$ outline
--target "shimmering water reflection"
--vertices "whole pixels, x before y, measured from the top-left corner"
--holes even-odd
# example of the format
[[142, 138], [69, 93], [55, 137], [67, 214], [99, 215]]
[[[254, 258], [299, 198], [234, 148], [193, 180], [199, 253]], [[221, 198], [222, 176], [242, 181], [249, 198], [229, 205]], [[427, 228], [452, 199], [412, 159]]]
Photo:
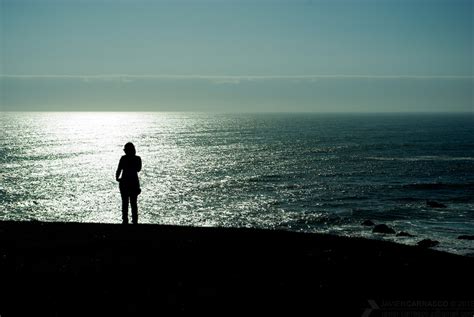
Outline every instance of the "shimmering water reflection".
[[[132, 140], [144, 162], [141, 174], [142, 192], [139, 198], [140, 222], [189, 225], [279, 228], [294, 230], [332, 232], [339, 234], [370, 236], [368, 229], [360, 226], [361, 220], [369, 218], [425, 237], [438, 239], [449, 252], [474, 252], [468, 242], [455, 240], [458, 234], [474, 234], [474, 122], [470, 115], [356, 115], [260, 114], [132, 113], [1, 113], [0, 156], [0, 219], [23, 220], [97, 222], [120, 222], [120, 196], [114, 174], [125, 143]], [[431, 209], [425, 205], [429, 198], [448, 204], [448, 209]]]

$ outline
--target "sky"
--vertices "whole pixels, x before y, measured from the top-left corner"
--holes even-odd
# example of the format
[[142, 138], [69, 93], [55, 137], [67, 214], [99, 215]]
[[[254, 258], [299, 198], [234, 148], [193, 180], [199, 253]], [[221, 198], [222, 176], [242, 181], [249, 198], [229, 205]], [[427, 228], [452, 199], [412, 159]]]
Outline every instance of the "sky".
[[474, 1], [468, 0], [178, 0], [171, 1], [126, 0], [0, 0], [0, 110], [47, 110], [70, 111], [74, 110], [127, 111], [293, 111], [324, 112], [473, 111], [474, 65], [473, 57], [474, 35], [473, 21]]

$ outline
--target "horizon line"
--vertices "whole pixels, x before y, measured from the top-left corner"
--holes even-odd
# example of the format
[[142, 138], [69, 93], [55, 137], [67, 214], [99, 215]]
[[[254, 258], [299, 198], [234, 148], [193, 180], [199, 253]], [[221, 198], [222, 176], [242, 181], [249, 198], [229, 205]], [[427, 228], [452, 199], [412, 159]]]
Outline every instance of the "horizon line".
[[106, 110], [102, 109], [96, 110], [85, 109], [81, 110], [58, 110], [56, 109], [52, 110], [48, 109], [24, 110], [0, 110], [0, 113], [13, 112], [17, 113], [22, 112], [38, 112], [61, 113], [69, 112], [92, 113], [204, 113], [227, 114], [306, 114], [310, 113], [319, 114], [411, 114], [469, 114], [474, 115], [473, 111], [467, 110], [457, 110], [453, 111], [443, 110], [417, 110], [409, 111], [405, 110], [401, 111], [378, 111], [370, 110], [348, 111], [335, 111], [315, 110], [289, 111], [285, 110], [279, 111], [270, 110], [246, 111], [209, 110]]

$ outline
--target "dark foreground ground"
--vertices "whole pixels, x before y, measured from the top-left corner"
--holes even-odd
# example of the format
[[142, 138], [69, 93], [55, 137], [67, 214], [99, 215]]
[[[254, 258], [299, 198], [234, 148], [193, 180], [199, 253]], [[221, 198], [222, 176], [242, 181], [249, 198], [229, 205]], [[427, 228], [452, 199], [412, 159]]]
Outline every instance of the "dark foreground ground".
[[0, 315], [57, 316], [108, 316], [131, 315], [156, 316], [179, 312], [232, 314], [275, 313], [325, 316], [473, 316], [474, 308], [474, 259], [430, 250], [379, 241], [339, 237], [327, 235], [244, 229], [199, 228], [151, 225], [126, 226], [110, 224], [53, 223], [29, 222], [0, 222]]

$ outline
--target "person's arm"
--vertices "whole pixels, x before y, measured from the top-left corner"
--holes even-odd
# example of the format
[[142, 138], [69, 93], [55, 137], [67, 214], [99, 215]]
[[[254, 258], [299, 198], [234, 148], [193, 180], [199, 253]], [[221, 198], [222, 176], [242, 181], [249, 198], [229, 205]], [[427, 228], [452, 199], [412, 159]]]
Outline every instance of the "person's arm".
[[138, 160], [137, 161], [137, 172], [140, 172], [142, 168], [142, 162], [140, 157], [138, 156], [137, 155]]
[[119, 181], [119, 177], [123, 168], [122, 165], [122, 159], [120, 159], [117, 170], [116, 171], [116, 180]]

